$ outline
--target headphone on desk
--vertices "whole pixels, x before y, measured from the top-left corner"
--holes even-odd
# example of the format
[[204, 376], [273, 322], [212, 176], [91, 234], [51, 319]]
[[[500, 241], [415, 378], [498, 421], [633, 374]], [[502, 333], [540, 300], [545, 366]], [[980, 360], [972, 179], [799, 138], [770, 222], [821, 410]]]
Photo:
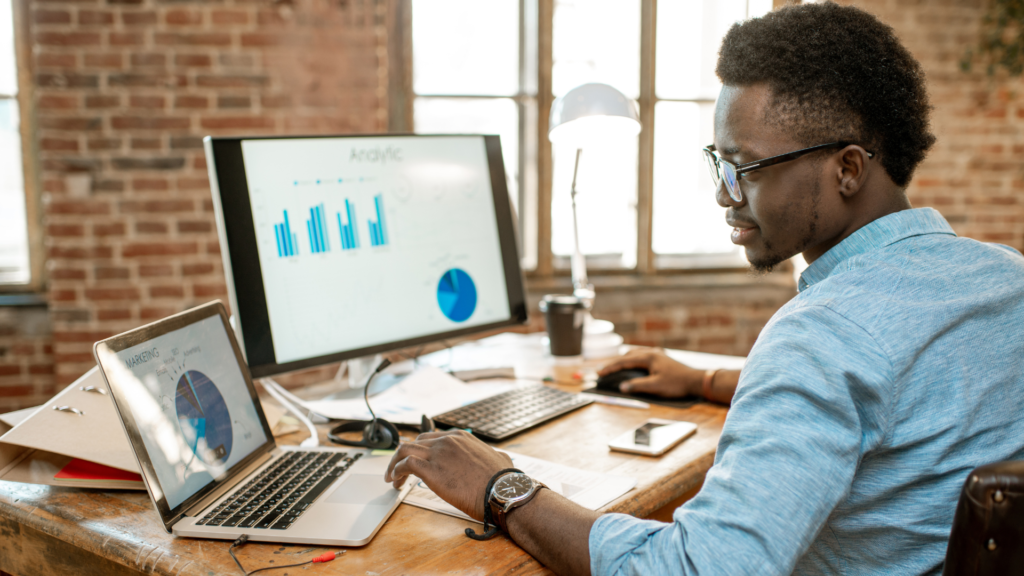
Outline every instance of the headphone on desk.
[[[368, 401], [368, 390], [374, 377], [390, 365], [390, 360], [384, 359], [369, 377], [364, 387], [364, 400], [373, 419], [369, 422], [359, 421], [351, 421], [343, 423], [330, 430], [327, 437], [331, 442], [346, 446], [388, 450], [397, 448], [399, 441], [399, 431], [395, 425], [386, 420], [376, 417]], [[362, 431], [362, 438], [357, 441], [340, 438], [339, 434]]]

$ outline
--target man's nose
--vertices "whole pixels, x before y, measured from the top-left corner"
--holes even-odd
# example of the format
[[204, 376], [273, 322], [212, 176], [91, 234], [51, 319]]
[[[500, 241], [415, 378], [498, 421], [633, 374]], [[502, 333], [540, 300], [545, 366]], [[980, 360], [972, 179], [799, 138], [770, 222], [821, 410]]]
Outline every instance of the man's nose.
[[739, 202], [735, 201], [729, 194], [724, 178], [719, 181], [716, 191], [716, 200], [719, 205], [724, 208], [728, 208], [730, 207], [737, 208], [746, 204], [746, 198], [744, 194], [740, 193], [741, 199]]

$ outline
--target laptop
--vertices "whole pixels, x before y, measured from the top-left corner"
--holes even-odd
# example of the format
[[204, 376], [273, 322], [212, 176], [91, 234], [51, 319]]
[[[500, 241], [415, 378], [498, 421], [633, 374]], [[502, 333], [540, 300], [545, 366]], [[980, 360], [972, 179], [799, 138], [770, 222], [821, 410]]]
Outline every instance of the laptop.
[[399, 492], [383, 480], [391, 454], [374, 454], [371, 450], [333, 447], [303, 448], [276, 445], [222, 303], [216, 301], [96, 343], [94, 353], [142, 472], [145, 485], [167, 531], [177, 536], [233, 540], [244, 534], [253, 541], [356, 547], [368, 543], [410, 490], [411, 484]]

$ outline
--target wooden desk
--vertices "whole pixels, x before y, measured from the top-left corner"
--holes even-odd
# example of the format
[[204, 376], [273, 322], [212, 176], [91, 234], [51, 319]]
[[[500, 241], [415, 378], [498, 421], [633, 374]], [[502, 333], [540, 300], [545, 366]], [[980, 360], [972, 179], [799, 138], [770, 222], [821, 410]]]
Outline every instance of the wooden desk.
[[[228, 553], [229, 542], [174, 537], [166, 533], [145, 492], [86, 490], [0, 482], [0, 570], [18, 576], [45, 574], [112, 575], [139, 573], [182, 576], [240, 573]], [[655, 406], [648, 410], [593, 404], [514, 438], [498, 447], [584, 469], [636, 476], [639, 486], [602, 509], [639, 516], [667, 518], [667, 513], [698, 488], [711, 465], [726, 414], [725, 407], [701, 403], [684, 410]], [[367, 547], [349, 549], [333, 562], [311, 568], [310, 574], [459, 574], [550, 573], [543, 566], [502, 535], [482, 543], [465, 537], [466, 521], [402, 504]], [[699, 424], [698, 433], [659, 459], [608, 451], [606, 441], [652, 417], [683, 419]], [[328, 549], [319, 547], [250, 543], [235, 552], [247, 569], [306, 561]], [[283, 443], [299, 443], [306, 435], [300, 433], [277, 439]], [[295, 568], [270, 573], [276, 576], [305, 573]]]

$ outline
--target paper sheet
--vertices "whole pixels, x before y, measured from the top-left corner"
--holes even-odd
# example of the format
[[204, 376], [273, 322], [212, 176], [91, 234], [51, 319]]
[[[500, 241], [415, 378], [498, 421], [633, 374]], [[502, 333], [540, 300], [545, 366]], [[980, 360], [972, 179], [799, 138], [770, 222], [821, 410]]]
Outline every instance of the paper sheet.
[[[370, 403], [377, 416], [392, 422], [419, 425], [423, 414], [432, 417], [511, 389], [516, 385], [510, 381], [486, 382], [467, 384], [434, 367], [426, 366], [415, 371], [399, 383], [378, 394], [370, 397]], [[362, 397], [352, 399], [307, 401], [302, 402], [303, 407], [319, 415], [338, 419], [369, 420], [371, 416]]]
[[[592, 472], [570, 467], [512, 452], [505, 452], [512, 458], [514, 467], [543, 483], [551, 489], [585, 508], [596, 510], [636, 487], [637, 481], [634, 477]], [[412, 477], [417, 483], [403, 502], [408, 504], [479, 523], [443, 500], [428, 488], [422, 481]]]

